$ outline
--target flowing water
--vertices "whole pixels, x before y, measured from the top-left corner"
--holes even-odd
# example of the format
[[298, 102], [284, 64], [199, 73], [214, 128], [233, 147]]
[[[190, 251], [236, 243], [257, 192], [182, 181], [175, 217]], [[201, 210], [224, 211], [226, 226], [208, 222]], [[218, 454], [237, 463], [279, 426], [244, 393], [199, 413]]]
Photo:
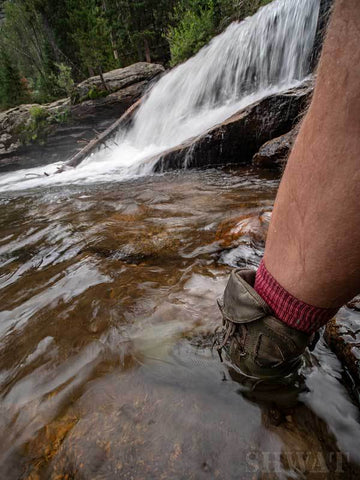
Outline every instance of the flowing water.
[[[130, 131], [120, 131], [116, 138], [103, 149], [87, 158], [78, 168], [53, 175], [61, 164], [54, 164], [11, 173], [0, 178], [0, 189], [7, 190], [31, 188], [41, 185], [102, 182], [127, 179], [150, 174], [156, 162], [157, 154], [203, 132], [224, 120], [242, 108], [263, 97], [297, 85], [309, 74], [309, 66], [316, 30], [319, 8], [319, 0], [276, 0], [242, 22], [230, 25], [225, 32], [215, 38], [194, 57], [165, 75], [154, 87], [137, 113]], [[48, 175], [44, 177], [44, 169]]]
[[[134, 180], [130, 182], [51, 188], [1, 196], [0, 213], [0, 302], [0, 451], [1, 479], [191, 479], [214, 478], [223, 479], [282, 478], [358, 478], [360, 472], [351, 462], [359, 461], [360, 428], [357, 411], [342, 383], [342, 367], [321, 341], [304, 366], [302, 387], [259, 391], [241, 383], [211, 348], [213, 330], [221, 322], [215, 300], [222, 292], [232, 265], [255, 267], [262, 253], [264, 235], [251, 218], [268, 218], [278, 183], [277, 178], [243, 169], [184, 172]], [[234, 237], [239, 230], [231, 220], [240, 217], [243, 233]]]

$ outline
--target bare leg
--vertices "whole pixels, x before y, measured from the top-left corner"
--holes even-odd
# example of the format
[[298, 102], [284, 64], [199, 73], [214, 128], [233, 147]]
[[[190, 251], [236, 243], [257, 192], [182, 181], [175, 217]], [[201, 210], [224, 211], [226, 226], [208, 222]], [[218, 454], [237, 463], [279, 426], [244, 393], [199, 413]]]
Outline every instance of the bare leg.
[[232, 272], [220, 305], [225, 325], [217, 347], [220, 352], [224, 346], [231, 362], [246, 376], [265, 379], [283, 378], [300, 367], [301, 357], [312, 335], [334, 315], [339, 307], [360, 291], [360, 7], [359, 0], [337, 0], [320, 62], [316, 87], [312, 103], [304, 120], [280, 185], [269, 230], [264, 259], [257, 272], [246, 270], [236, 270]]
[[280, 185], [269, 230], [264, 259], [266, 267], [280, 285], [295, 297], [314, 306], [329, 308], [338, 307], [360, 292], [360, 5], [359, 0], [337, 0], [320, 62], [314, 96], [308, 112], [304, 120]]

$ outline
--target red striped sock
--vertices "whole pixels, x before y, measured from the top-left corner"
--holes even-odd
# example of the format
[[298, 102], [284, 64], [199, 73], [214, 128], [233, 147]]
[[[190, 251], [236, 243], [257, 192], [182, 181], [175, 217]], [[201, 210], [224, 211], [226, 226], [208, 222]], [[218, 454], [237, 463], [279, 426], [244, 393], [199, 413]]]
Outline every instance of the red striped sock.
[[330, 320], [336, 313], [339, 309], [329, 308], [321, 308], [313, 306], [299, 300], [293, 296], [282, 287], [267, 270], [263, 261], [262, 261], [257, 271], [256, 276], [255, 284], [254, 288], [270, 307], [273, 311], [276, 317], [292, 328], [302, 331], [309, 334], [313, 333]]

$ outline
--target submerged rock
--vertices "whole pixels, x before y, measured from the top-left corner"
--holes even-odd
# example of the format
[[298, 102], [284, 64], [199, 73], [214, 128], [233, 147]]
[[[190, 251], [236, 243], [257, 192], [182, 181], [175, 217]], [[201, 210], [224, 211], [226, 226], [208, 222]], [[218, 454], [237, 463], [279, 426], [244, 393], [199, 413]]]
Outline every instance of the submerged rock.
[[265, 243], [266, 237], [271, 216], [271, 211], [262, 212], [243, 215], [235, 218], [228, 219], [220, 223], [216, 233], [216, 240], [219, 242], [220, 246], [225, 248], [237, 246], [240, 240], [245, 238], [259, 242]]
[[245, 268], [257, 268], [264, 251], [266, 237], [271, 216], [271, 211], [260, 210], [260, 211], [253, 212], [240, 216], [228, 219], [220, 223], [217, 230], [215, 239], [221, 251], [219, 259], [219, 262], [236, 268], [240, 267]]
[[298, 126], [297, 126], [288, 132], [265, 143], [253, 157], [253, 165], [259, 167], [273, 169], [284, 168], [298, 133]]
[[283, 134], [293, 128], [299, 115], [307, 105], [313, 89], [311, 82], [307, 81], [300, 86], [280, 93], [269, 96], [250, 105], [198, 137], [192, 138], [178, 146], [163, 152], [159, 157], [155, 167], [156, 172], [181, 168], [223, 165], [228, 163], [239, 164], [247, 164], [251, 162], [253, 156], [264, 143], [273, 138]]

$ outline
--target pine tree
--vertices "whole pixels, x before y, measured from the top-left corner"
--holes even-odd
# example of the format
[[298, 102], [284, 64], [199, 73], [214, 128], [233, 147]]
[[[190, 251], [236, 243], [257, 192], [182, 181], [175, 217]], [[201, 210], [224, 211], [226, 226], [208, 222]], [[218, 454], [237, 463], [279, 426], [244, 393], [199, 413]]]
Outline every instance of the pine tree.
[[2, 46], [0, 49], [0, 104], [1, 108], [5, 108], [17, 105], [27, 100], [28, 94], [26, 86], [26, 81], [22, 79], [19, 71], [12, 61], [7, 51]]

